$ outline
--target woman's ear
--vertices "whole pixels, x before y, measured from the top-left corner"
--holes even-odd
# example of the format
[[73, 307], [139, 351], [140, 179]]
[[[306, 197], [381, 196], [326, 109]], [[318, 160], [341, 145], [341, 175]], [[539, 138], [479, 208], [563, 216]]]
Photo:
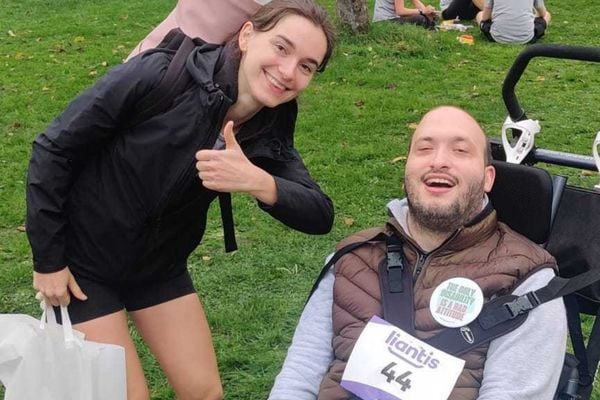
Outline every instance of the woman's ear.
[[248, 43], [254, 31], [253, 25], [251, 21], [246, 21], [240, 30], [239, 33], [238, 41], [239, 47], [242, 52], [246, 51], [248, 46]]

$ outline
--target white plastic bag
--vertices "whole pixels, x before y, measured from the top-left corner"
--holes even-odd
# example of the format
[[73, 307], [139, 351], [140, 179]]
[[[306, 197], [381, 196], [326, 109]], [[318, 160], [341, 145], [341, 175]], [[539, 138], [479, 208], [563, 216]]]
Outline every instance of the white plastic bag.
[[47, 307], [42, 315], [41, 321], [27, 315], [17, 314], [0, 314], [0, 381], [5, 387], [5, 400], [126, 400], [126, 387], [125, 356], [123, 347], [115, 345], [98, 343], [84, 340], [81, 332], [73, 331], [66, 307], [61, 307], [62, 326], [57, 324], [52, 307]]

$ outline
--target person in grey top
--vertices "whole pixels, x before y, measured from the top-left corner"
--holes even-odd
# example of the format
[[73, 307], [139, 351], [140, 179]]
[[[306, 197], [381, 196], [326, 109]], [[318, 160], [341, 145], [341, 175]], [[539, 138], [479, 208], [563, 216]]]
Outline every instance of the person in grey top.
[[376, 0], [374, 9], [373, 22], [386, 21], [392, 21], [400, 23], [410, 23], [422, 26], [431, 29], [435, 28], [436, 10], [433, 6], [425, 5], [419, 0], [411, 0], [413, 8], [405, 7], [405, 0]]
[[552, 17], [545, 7], [543, 0], [487, 0], [483, 11], [478, 14], [476, 18], [482, 32], [490, 41], [502, 43], [516, 44], [533, 43], [543, 36], [547, 27]]

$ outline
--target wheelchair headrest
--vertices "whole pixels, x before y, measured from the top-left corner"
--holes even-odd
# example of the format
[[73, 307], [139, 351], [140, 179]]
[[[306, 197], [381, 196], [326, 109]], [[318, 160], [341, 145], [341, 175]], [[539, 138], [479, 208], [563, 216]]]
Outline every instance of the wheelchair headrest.
[[514, 230], [527, 237], [534, 242], [540, 244], [545, 244], [549, 237], [552, 226], [553, 179], [548, 172], [539, 168], [517, 164], [513, 164], [502, 161], [492, 161], [496, 171], [496, 179], [489, 196], [493, 205], [497, 212], [498, 219], [508, 225]]

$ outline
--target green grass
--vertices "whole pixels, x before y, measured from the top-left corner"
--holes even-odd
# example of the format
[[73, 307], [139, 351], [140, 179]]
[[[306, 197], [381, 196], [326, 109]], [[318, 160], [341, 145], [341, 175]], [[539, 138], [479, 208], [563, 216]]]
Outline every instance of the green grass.
[[[309, 236], [294, 232], [261, 213], [247, 196], [233, 196], [240, 251], [224, 255], [217, 210], [211, 210], [212, 218], [204, 241], [190, 259], [190, 268], [212, 328], [227, 399], [264, 399], [281, 365], [303, 303], [324, 259], [338, 240], [362, 228], [381, 224], [386, 218], [385, 203], [402, 195], [403, 160], [393, 162], [398, 157], [405, 156], [411, 127], [430, 108], [444, 103], [466, 107], [482, 124], [489, 136], [498, 137], [506, 112], [500, 95], [503, 78], [522, 47], [487, 43], [476, 30], [474, 46], [459, 44], [456, 32], [428, 32], [420, 28], [383, 23], [372, 27], [368, 34], [356, 36], [341, 31], [339, 45], [329, 67], [302, 96], [296, 143], [311, 171], [336, 204], [336, 221], [333, 231], [325, 236]], [[175, 1], [59, 0], [0, 0], [0, 253], [0, 312], [39, 313], [31, 284], [31, 260], [26, 237], [21, 228], [24, 223], [24, 183], [31, 141], [75, 96], [113, 66], [121, 62], [135, 44], [167, 14]], [[533, 59], [517, 87], [518, 98], [530, 117], [540, 120], [543, 129], [536, 142], [547, 148], [589, 154], [595, 133], [600, 129], [600, 82], [599, 65], [573, 61]], [[599, 26], [600, 2], [574, 0], [557, 4], [546, 2], [554, 19], [543, 42], [600, 46]], [[174, 397], [156, 363], [138, 339], [153, 398], [166, 400]], [[570, 178], [586, 188], [595, 185], [600, 178], [569, 170]], [[321, 1], [334, 14], [334, 0]]]

